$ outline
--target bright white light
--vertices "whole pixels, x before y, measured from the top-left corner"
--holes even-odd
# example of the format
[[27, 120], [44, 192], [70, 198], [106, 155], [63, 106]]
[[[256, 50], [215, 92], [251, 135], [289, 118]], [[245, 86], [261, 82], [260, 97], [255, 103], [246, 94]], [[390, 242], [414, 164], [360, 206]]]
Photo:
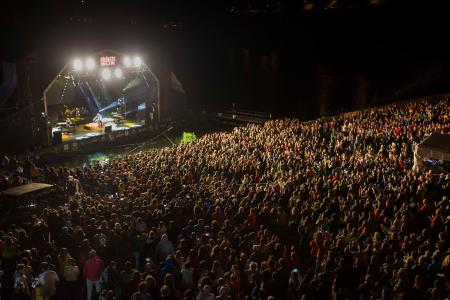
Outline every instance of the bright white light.
[[123, 75], [122, 69], [121, 68], [117, 68], [114, 70], [114, 74], [116, 78], [121, 79]]
[[73, 62], [73, 67], [74, 71], [78, 71], [82, 70], [83, 66], [83, 64], [81, 60], [79, 59], [74, 59]]
[[126, 68], [127, 66], [127, 68], [132, 66], [132, 62], [130, 57], [126, 56], [123, 59], [123, 63]]
[[140, 57], [138, 56], [136, 56], [133, 61], [135, 67], [140, 67], [142, 63], [142, 61]]
[[102, 68], [101, 75], [104, 80], [107, 80], [111, 79], [112, 73], [111, 75], [111, 70], [108, 68], [104, 68], [103, 70]]
[[94, 59], [93, 58], [89, 58], [87, 59], [85, 64], [87, 69], [89, 70], [93, 70], [95, 68], [96, 64]]

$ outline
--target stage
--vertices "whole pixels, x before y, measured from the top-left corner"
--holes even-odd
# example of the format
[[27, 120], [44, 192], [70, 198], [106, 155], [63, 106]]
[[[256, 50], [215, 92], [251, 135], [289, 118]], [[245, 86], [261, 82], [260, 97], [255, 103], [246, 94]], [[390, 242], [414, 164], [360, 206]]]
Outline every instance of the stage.
[[82, 57], [75, 58], [64, 66], [44, 91], [44, 111], [41, 115], [47, 119], [46, 136], [48, 145], [52, 145], [56, 150], [67, 151], [82, 151], [87, 147], [98, 147], [126, 142], [131, 142], [135, 139], [144, 138], [159, 130], [160, 119], [159, 114], [159, 81], [147, 65], [142, 61], [141, 57], [135, 54], [131, 56], [108, 49]]
[[[77, 124], [69, 126], [58, 123], [52, 126], [52, 136], [54, 136], [54, 132], [61, 131], [62, 143], [72, 142], [75, 141], [79, 141], [96, 137], [100, 137], [109, 133], [112, 133], [128, 131], [132, 129], [137, 128], [143, 127], [144, 124], [137, 121], [129, 120], [126, 119], [121, 121], [120, 123], [114, 122], [112, 118], [103, 118], [103, 126], [99, 127], [97, 123], [92, 122], [88, 123]], [[111, 126], [111, 131], [108, 132], [108, 127]]]

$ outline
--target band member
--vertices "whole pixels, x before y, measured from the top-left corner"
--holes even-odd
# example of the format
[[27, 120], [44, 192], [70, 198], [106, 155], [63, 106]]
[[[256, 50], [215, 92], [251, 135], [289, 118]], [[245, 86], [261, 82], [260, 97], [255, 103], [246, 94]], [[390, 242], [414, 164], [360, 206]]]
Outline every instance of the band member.
[[85, 108], [87, 107], [82, 106], [80, 109], [80, 117], [85, 118], [88, 113], [87, 109]]
[[58, 114], [58, 121], [65, 121], [66, 119], [65, 113], [64, 110], [60, 110]]
[[102, 115], [98, 112], [94, 118], [93, 121], [96, 122], [97, 122], [99, 128], [102, 128], [103, 123], [102, 122]]
[[64, 105], [64, 119], [67, 119], [71, 117], [71, 110], [68, 106]]
[[117, 113], [123, 116], [125, 115], [126, 110], [125, 106], [125, 102], [123, 98], [119, 98], [118, 102]]

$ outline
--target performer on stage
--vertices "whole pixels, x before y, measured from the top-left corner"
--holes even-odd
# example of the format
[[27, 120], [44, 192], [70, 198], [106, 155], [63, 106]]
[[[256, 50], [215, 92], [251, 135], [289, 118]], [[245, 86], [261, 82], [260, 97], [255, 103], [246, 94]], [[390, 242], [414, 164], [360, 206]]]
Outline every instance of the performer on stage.
[[126, 111], [124, 98], [119, 98], [118, 102], [117, 113], [118, 113], [123, 116], [124, 116]]
[[96, 122], [97, 122], [99, 128], [102, 128], [102, 116], [99, 111], [94, 118], [93, 121]]

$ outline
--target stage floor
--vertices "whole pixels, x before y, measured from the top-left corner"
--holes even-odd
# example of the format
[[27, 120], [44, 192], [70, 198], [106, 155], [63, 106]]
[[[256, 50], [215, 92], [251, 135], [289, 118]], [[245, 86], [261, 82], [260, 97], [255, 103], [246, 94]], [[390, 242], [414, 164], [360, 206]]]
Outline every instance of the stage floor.
[[[104, 118], [103, 120], [104, 122], [102, 127], [97, 127], [97, 123], [89, 123], [78, 125], [72, 127], [72, 132], [62, 132], [62, 139], [63, 143], [73, 141], [86, 139], [88, 138], [100, 136], [105, 134], [105, 127], [111, 125], [111, 132], [130, 130], [128, 129], [141, 127], [145, 124], [130, 120], [124, 120], [119, 124], [114, 123], [111, 118]], [[58, 131], [62, 128], [55, 126], [52, 129], [52, 137], [54, 131]]]

